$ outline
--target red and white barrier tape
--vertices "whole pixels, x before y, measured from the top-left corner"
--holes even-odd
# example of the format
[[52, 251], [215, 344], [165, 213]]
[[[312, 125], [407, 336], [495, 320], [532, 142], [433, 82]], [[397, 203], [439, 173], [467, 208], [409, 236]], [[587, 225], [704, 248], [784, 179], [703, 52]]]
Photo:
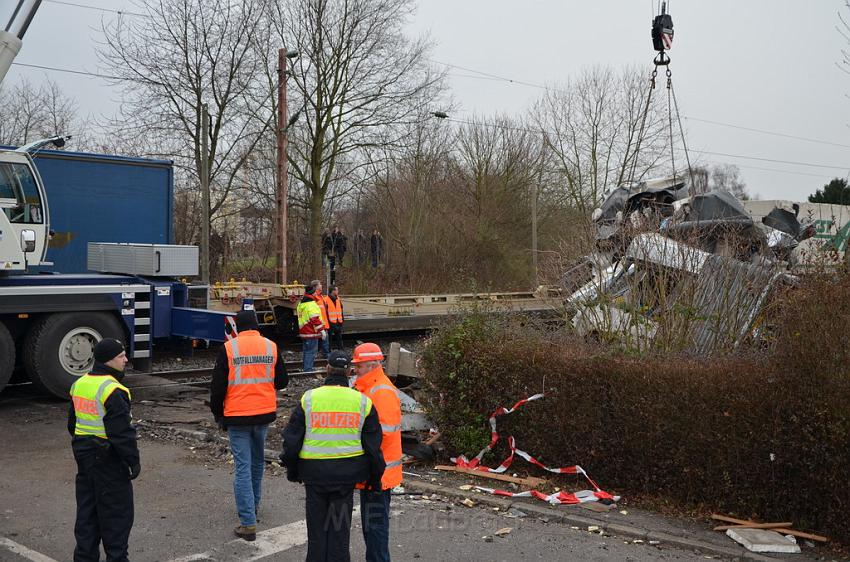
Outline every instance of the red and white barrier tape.
[[543, 464], [526, 452], [516, 448], [516, 442], [512, 435], [506, 437], [510, 452], [509, 456], [496, 468], [489, 468], [480, 464], [483, 457], [487, 452], [491, 451], [500, 439], [497, 429], [496, 418], [500, 416], [512, 413], [526, 403], [544, 398], [545, 394], [539, 393], [519, 401], [509, 409], [501, 407], [491, 414], [489, 421], [491, 432], [491, 442], [469, 461], [464, 455], [450, 459], [459, 467], [494, 473], [503, 473], [509, 468], [516, 454], [527, 461], [547, 471], [562, 474], [580, 474], [584, 476], [593, 488], [593, 490], [584, 490], [573, 494], [562, 492], [547, 495], [535, 490], [516, 493], [481, 487], [475, 487], [482, 491], [492, 494], [513, 497], [535, 497], [551, 504], [575, 504], [603, 500], [618, 501], [620, 496], [613, 496], [602, 490], [579, 465], [553, 468]]
[[514, 493], [502, 490], [476, 486], [475, 488], [483, 492], [495, 495], [510, 497], [534, 497], [554, 505], [561, 504], [575, 504], [599, 501], [600, 500], [608, 500], [615, 502], [619, 500], [619, 496], [613, 496], [601, 490], [594, 491], [590, 490], [584, 490], [573, 493], [560, 491], [549, 495], [535, 490]]

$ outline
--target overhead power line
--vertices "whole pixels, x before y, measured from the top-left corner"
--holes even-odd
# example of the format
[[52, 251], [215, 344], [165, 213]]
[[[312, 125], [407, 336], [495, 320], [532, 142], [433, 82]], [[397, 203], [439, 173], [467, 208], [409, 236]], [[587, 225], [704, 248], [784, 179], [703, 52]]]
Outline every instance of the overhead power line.
[[742, 130], [779, 137], [799, 140], [843, 148], [850, 148], [850, 145], [823, 140], [783, 133], [754, 128], [700, 118], [684, 116], [684, 118], [687, 120], [705, 123], [720, 126]]
[[29, 68], [33, 68], [52, 71], [68, 73], [109, 79], [126, 80], [126, 78], [90, 72], [88, 71], [79, 70], [32, 64], [17, 62], [11, 63], [16, 66], [20, 66]]
[[151, 15], [133, 12], [106, 8], [64, 1], [65, 0], [43, 0], [44, 2], [67, 6], [92, 10], [104, 12], [113, 13], [120, 15], [124, 15], [140, 17], [151, 17]]
[[[564, 92], [564, 90], [544, 85], [514, 79], [474, 69], [440, 61], [429, 59], [432, 63], [443, 65], [447, 67], [474, 73], [478, 76], [455, 74], [451, 74], [458, 77], [476, 79], [485, 79], [530, 87], [552, 92]], [[850, 145], [785, 133], [755, 128], [712, 120], [708, 120], [694, 117], [682, 116], [688, 120], [695, 121], [763, 134], [821, 144], [843, 148], [850, 148]]]

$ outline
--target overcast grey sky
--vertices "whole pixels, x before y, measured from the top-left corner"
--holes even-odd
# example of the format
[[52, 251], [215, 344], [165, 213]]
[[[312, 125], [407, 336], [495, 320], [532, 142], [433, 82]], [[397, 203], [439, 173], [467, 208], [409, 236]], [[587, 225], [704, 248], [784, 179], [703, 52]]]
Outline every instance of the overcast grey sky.
[[[750, 191], [766, 198], [802, 199], [833, 177], [850, 174], [850, 76], [836, 66], [847, 44], [837, 30], [839, 11], [850, 15], [841, 0], [672, 0], [675, 36], [671, 67], [681, 112], [686, 117], [687, 138], [694, 160], [738, 164]], [[533, 84], [555, 85], [578, 73], [583, 67], [605, 64], [615, 67], [636, 63], [651, 71], [652, 49], [649, 30], [655, 0], [420, 0], [410, 33], [428, 33], [435, 44], [433, 60]], [[117, 15], [45, 0], [27, 35], [18, 62], [101, 72], [94, 53], [102, 19]], [[453, 96], [462, 107], [455, 117], [500, 113], [522, 115], [543, 90], [503, 81], [474, 78], [475, 72], [453, 68], [449, 72]], [[118, 94], [101, 79], [14, 66], [6, 80], [13, 83], [23, 75], [36, 84], [50, 76], [76, 101], [84, 114], [96, 115], [115, 112]], [[110, 9], [133, 10], [132, 0], [62, 0]], [[703, 120], [841, 144], [848, 148], [770, 135], [707, 123]], [[0, 0], [0, 17], [11, 13], [15, 0]]]

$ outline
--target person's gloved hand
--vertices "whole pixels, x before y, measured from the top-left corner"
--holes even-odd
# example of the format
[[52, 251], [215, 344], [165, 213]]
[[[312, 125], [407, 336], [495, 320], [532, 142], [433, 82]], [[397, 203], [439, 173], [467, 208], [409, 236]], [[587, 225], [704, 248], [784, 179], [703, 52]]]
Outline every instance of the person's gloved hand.
[[297, 471], [289, 470], [287, 470], [287, 480], [291, 482], [300, 482]]
[[382, 484], [381, 479], [370, 479], [366, 485], [366, 490], [374, 492], [382, 492]]
[[223, 417], [218, 416], [214, 419], [217, 425], [220, 430], [225, 431], [227, 430], [227, 426], [225, 425]]
[[322, 330], [321, 333], [321, 337], [323, 341], [327, 340], [328, 338], [328, 334], [327, 330]]
[[141, 467], [139, 463], [129, 467], [130, 479], [131, 480], [132, 480], [136, 479], [139, 475], [141, 471]]

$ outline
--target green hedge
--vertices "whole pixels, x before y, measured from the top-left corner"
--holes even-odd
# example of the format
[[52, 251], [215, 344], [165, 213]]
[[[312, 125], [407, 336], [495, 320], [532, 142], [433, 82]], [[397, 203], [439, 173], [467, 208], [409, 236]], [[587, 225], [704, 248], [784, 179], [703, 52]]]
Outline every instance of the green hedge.
[[[674, 501], [684, 509], [696, 506], [768, 520], [793, 520], [798, 527], [816, 530], [850, 544], [850, 368], [850, 351], [845, 339], [850, 330], [850, 285], [846, 277], [814, 280], [782, 297], [770, 320], [773, 348], [758, 355], [715, 357], [650, 356], [642, 357], [617, 354], [579, 342], [562, 332], [524, 320], [475, 311], [453, 318], [429, 337], [422, 361], [426, 391], [424, 401], [452, 454], [474, 455], [490, 440], [486, 418], [497, 408], [546, 389], [548, 396], [498, 420], [501, 434], [513, 433], [519, 446], [549, 466], [579, 464], [607, 491], [620, 494], [648, 494]], [[487, 461], [497, 463], [507, 454], [503, 444]], [[515, 466], [533, 468], [518, 457]]]

